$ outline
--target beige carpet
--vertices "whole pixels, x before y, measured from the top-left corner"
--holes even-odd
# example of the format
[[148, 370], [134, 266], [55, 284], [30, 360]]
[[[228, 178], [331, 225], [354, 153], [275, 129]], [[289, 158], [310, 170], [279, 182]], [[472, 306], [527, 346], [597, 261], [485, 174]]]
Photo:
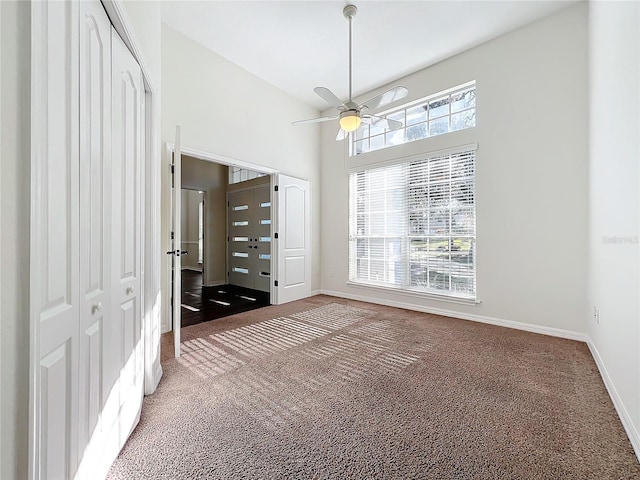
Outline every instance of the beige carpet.
[[[163, 362], [164, 376], [156, 394], [145, 398], [141, 421], [110, 471], [109, 479], [553, 479], [640, 479], [640, 467], [586, 346], [582, 343], [454, 319], [320, 296], [305, 300], [249, 312], [183, 329], [183, 355], [179, 360], [168, 358]], [[164, 356], [171, 355], [171, 345], [163, 344]]]

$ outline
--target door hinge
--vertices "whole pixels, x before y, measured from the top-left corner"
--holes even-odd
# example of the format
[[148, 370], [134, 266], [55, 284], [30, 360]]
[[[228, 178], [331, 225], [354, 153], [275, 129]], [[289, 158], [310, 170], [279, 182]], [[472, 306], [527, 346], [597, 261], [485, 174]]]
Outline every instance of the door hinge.
[[274, 233], [274, 238], [277, 239], [278, 239], [278, 233]]
[[230, 241], [230, 237], [227, 237], [227, 241], [229, 242]]
[[274, 187], [274, 191], [277, 191], [275, 192], [279, 191], [278, 186], [279, 185], [275, 185]]
[[227, 203], [227, 206], [230, 206], [229, 200]]
[[276, 281], [278, 280], [274, 281], [274, 284], [277, 288], [278, 284], [278, 281]]
[[174, 174], [175, 168], [174, 169], [175, 165], [173, 164], [171, 164], [170, 167], [171, 174]]
[[171, 233], [171, 240], [174, 240], [175, 239], [175, 235], [173, 231]]
[[229, 277], [230, 276], [230, 272], [227, 272], [227, 276]]

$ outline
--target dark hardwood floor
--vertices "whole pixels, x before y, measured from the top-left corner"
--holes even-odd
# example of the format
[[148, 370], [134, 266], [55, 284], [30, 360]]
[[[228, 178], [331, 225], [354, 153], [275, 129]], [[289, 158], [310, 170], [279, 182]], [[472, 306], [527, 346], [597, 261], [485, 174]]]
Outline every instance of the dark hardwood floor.
[[189, 270], [182, 270], [182, 310], [181, 323], [182, 327], [204, 322], [270, 305], [269, 293], [231, 285], [226, 285], [211, 287], [202, 287], [202, 273]]

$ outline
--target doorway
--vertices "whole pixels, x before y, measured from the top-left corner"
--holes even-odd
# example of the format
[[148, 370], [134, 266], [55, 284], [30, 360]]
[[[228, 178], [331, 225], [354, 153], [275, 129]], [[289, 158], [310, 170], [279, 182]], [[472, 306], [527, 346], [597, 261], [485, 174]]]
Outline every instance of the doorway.
[[[231, 230], [233, 212], [244, 213], [229, 206], [229, 198], [251, 194], [255, 190], [260, 192], [259, 203], [270, 207], [270, 176], [263, 172], [225, 165], [189, 155], [182, 155], [181, 170], [181, 203], [180, 234], [181, 265], [180, 271], [181, 285], [181, 326], [188, 326], [263, 307], [270, 304], [270, 283], [269, 279], [270, 263], [270, 215], [257, 221], [264, 231], [245, 239], [263, 240], [261, 247], [255, 247], [255, 257], [261, 259], [258, 281], [246, 283], [246, 275], [230, 274], [234, 268], [228, 260], [228, 255], [233, 255], [229, 246], [231, 238], [236, 237]], [[249, 256], [248, 249], [235, 254]], [[260, 209], [263, 217], [268, 207]], [[239, 257], [233, 257], [237, 260], [246, 260]], [[254, 252], [253, 245], [249, 251]]]

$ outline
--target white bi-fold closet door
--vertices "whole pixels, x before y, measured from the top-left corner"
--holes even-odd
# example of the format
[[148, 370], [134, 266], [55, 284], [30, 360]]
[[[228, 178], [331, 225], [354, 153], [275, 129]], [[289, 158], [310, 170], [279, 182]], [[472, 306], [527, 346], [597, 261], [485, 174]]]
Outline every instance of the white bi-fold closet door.
[[30, 474], [31, 478], [102, 478], [138, 420], [143, 394], [143, 355], [141, 338], [142, 210], [143, 111], [144, 91], [141, 70], [112, 27], [99, 1], [79, 2], [37, 2], [32, 5], [33, 28], [43, 29], [39, 44], [32, 45], [35, 69], [46, 69], [46, 76], [37, 71], [33, 78], [47, 78], [46, 83], [34, 86], [33, 126], [31, 250], [31, 310], [33, 334], [31, 376]]

